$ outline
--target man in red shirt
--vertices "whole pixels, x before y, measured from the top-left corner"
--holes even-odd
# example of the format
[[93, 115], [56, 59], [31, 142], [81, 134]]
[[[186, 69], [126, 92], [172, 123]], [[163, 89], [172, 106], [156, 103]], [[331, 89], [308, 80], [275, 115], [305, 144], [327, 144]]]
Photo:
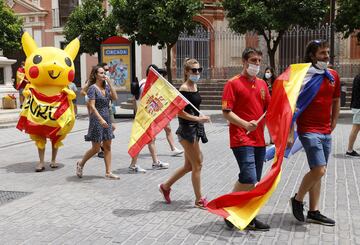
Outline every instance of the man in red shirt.
[[[256, 77], [260, 69], [260, 65], [262, 58], [262, 52], [253, 48], [246, 48], [242, 55], [243, 69], [240, 75], [238, 75], [227, 81], [223, 91], [222, 104], [223, 115], [230, 123], [229, 129], [230, 141], [230, 147], [234, 154], [240, 169], [239, 178], [234, 187], [233, 192], [246, 191], [253, 189], [255, 185], [261, 178], [262, 170], [266, 151], [265, 147], [264, 132], [265, 120], [258, 120], [265, 112], [270, 101], [270, 96], [267, 85], [265, 81]], [[262, 230], [269, 230], [270, 226], [255, 219], [248, 225], [247, 229]], [[229, 228], [234, 226], [231, 222], [225, 219], [226, 224]]]
[[[310, 103], [297, 119], [297, 129], [300, 140], [304, 148], [306, 153], [310, 171], [304, 176], [298, 191], [290, 200], [293, 214], [297, 220], [304, 222], [305, 218], [303, 212], [303, 200], [306, 194], [309, 193], [309, 210], [307, 214], [307, 221], [321, 224], [329, 226], [335, 226], [335, 221], [321, 214], [318, 208], [321, 190], [321, 179], [326, 172], [327, 164], [331, 149], [331, 133], [335, 128], [339, 114], [340, 104], [340, 82], [339, 77], [336, 71], [327, 68], [329, 59], [329, 44], [325, 41], [314, 40], [309, 43], [306, 48], [305, 61], [313, 63], [308, 72], [314, 72], [317, 74], [322, 74], [323, 78], [319, 80], [320, 86], [315, 96]], [[293, 141], [290, 136], [289, 142]]]

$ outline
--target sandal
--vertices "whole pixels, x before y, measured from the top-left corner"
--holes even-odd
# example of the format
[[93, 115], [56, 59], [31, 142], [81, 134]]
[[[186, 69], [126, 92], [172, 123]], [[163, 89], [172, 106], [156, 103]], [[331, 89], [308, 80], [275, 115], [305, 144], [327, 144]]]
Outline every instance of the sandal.
[[80, 178], [82, 178], [83, 174], [83, 166], [80, 165], [79, 160], [76, 165], [76, 175]]
[[37, 163], [35, 170], [35, 172], [41, 172], [45, 170], [44, 163], [39, 163], [41, 162]]
[[121, 178], [120, 177], [116, 175], [111, 172], [107, 174], [105, 174], [105, 179], [113, 180], [117, 180]]
[[55, 162], [51, 162], [49, 166], [52, 168], [58, 168], [58, 164]]
[[206, 209], [206, 207], [208, 203], [207, 199], [205, 197], [201, 197], [199, 201], [195, 202], [195, 207], [202, 209]]

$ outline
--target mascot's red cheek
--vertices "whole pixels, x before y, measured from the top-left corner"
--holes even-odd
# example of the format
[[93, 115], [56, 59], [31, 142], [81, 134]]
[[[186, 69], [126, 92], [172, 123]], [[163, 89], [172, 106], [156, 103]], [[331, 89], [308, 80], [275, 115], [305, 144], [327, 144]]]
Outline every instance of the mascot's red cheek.
[[74, 79], [75, 77], [75, 74], [73, 70], [71, 70], [68, 74], [68, 79], [71, 83]]
[[39, 71], [38, 67], [34, 66], [32, 66], [29, 70], [29, 74], [32, 79], [33, 77], [33, 79], [38, 77], [39, 75]]

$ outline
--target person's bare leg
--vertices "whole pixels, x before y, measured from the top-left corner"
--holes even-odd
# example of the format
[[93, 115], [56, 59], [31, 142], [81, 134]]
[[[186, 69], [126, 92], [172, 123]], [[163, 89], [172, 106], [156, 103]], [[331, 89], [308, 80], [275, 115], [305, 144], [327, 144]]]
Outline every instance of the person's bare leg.
[[360, 129], [360, 125], [358, 124], [354, 124], [352, 127], [352, 129], [349, 136], [347, 152], [351, 152], [353, 151], [354, 143], [357, 137], [358, 133]]
[[36, 171], [42, 171], [44, 168], [45, 163], [44, 162], [45, 148], [43, 149], [37, 148], [38, 150], [39, 162], [36, 166]]
[[177, 169], [175, 171], [167, 181], [163, 183], [163, 187], [165, 190], [169, 190], [173, 184], [181, 178], [186, 174], [191, 171], [192, 171], [192, 167], [189, 159], [185, 151], [185, 160], [184, 165]]
[[172, 132], [171, 127], [169, 122], [165, 127], [164, 129], [165, 131], [167, 140], [169, 145], [171, 149], [171, 151], [174, 151], [175, 149], [175, 144], [172, 134]]
[[51, 160], [50, 167], [55, 168], [59, 167], [58, 166], [57, 162], [56, 161], [57, 154], [58, 152], [58, 148], [55, 147], [53, 143], [52, 145], [52, 155]]
[[309, 192], [311, 188], [313, 188], [316, 183], [317, 185], [317, 183], [326, 172], [326, 167], [324, 166], [318, 166], [320, 167], [315, 167], [313, 168], [304, 176], [296, 196], [295, 199], [302, 202], [307, 192]]
[[111, 156], [111, 140], [105, 140], [107, 141], [103, 141], [104, 157], [105, 166], [106, 170], [106, 174], [110, 174], [111, 172]]
[[92, 142], [92, 147], [84, 154], [83, 158], [79, 161], [79, 165], [82, 167], [84, 167], [84, 166], [88, 160], [92, 157], [99, 151], [100, 147], [100, 143], [98, 142]]
[[158, 163], [158, 159], [157, 154], [155, 143], [155, 139], [154, 139], [148, 144], [148, 148], [150, 152], [153, 162], [154, 163]]
[[320, 198], [321, 188], [321, 179], [317, 181], [309, 191], [309, 211], [314, 211], [319, 210], [318, 206]]

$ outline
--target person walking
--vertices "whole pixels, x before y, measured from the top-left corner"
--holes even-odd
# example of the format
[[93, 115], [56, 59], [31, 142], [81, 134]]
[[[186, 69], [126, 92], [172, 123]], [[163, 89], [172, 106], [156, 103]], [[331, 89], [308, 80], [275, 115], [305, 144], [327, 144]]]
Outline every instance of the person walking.
[[195, 196], [195, 207], [201, 208], [205, 208], [208, 202], [205, 197], [203, 197], [201, 190], [201, 172], [203, 161], [203, 156], [200, 149], [199, 140], [201, 139], [204, 144], [207, 140], [203, 123], [210, 122], [210, 118], [208, 116], [200, 115], [198, 110], [200, 110], [201, 98], [197, 84], [200, 78], [200, 74], [202, 70], [199, 63], [196, 59], [186, 59], [184, 65], [184, 83], [181, 85], [179, 90], [181, 94], [193, 104], [197, 109], [196, 111], [191, 105], [187, 105], [184, 110], [178, 114], [179, 126], [176, 133], [182, 146], [183, 146], [185, 159], [184, 165], [176, 170], [170, 178], [158, 186], [161, 193], [166, 203], [170, 204], [171, 202], [170, 193], [172, 185], [186, 174], [192, 171], [192, 183]]
[[111, 172], [111, 142], [114, 137], [111, 120], [110, 121], [109, 106], [110, 100], [116, 100], [117, 96], [116, 92], [109, 80], [105, 75], [104, 69], [100, 66], [95, 66], [91, 71], [89, 81], [89, 87], [87, 93], [89, 100], [89, 104], [90, 112], [88, 133], [85, 137], [85, 141], [92, 141], [92, 147], [85, 154], [81, 160], [77, 162], [76, 171], [76, 175], [82, 179], [84, 166], [89, 159], [98, 152], [102, 143], [104, 150], [104, 158], [106, 171], [105, 172], [105, 179], [119, 179], [119, 177]]
[[[274, 69], [271, 67], [266, 67], [266, 68], [264, 72], [263, 79], [266, 83], [267, 84], [270, 96], [271, 96], [272, 92], [272, 88], [273, 84], [274, 83], [276, 79], [276, 74], [275, 76]], [[269, 134], [269, 144], [273, 144], [273, 142], [270, 133]]]
[[354, 157], [360, 157], [360, 154], [354, 150], [354, 144], [360, 129], [360, 74], [359, 74], [354, 78], [353, 82], [352, 91], [352, 95], [350, 108], [352, 109], [353, 115], [353, 124], [349, 137], [347, 150], [345, 155], [347, 156]]
[[274, 83], [276, 79], [276, 74], [275, 76], [274, 69], [271, 67], [266, 67], [266, 69], [264, 71], [263, 79], [266, 83], [267, 84], [270, 95], [271, 95], [273, 83]]
[[[312, 84], [311, 80], [315, 81], [314, 77], [321, 75], [323, 79], [319, 79], [319, 89], [314, 91], [309, 89], [305, 91], [306, 85], [305, 83], [303, 92], [308, 96], [312, 93], [314, 97], [308, 105], [298, 117], [296, 121], [299, 138], [305, 150], [310, 170], [305, 175], [296, 194], [290, 200], [293, 215], [298, 221], [305, 222], [303, 210], [303, 201], [306, 194], [309, 193], [309, 210], [307, 214], [307, 221], [321, 224], [329, 226], [335, 226], [335, 221], [321, 214], [319, 210], [319, 203], [321, 191], [321, 178], [325, 175], [328, 161], [331, 149], [331, 132], [335, 129], [340, 109], [340, 82], [339, 77], [336, 71], [328, 68], [329, 56], [329, 45], [327, 41], [323, 40], [313, 40], [308, 43], [305, 53], [305, 62], [311, 63], [308, 73], [305, 77], [305, 80], [309, 74], [316, 74], [306, 84]], [[293, 136], [290, 136], [288, 141], [290, 146], [293, 142]]]
[[[148, 142], [148, 148], [152, 158], [153, 163], [152, 164], [152, 168], [157, 170], [162, 169], [166, 169], [169, 167], [169, 163], [161, 161], [158, 157], [155, 143], [156, 139], [155, 137], [149, 144]], [[142, 79], [139, 83], [139, 96], [137, 100], [136, 101], [136, 106], [139, 107], [142, 93], [145, 86], [146, 81], [150, 68], [150, 67], [154, 68], [157, 72], [163, 76], [166, 76], [166, 71], [157, 67], [156, 65], [152, 64], [147, 67], [146, 72], [146, 78]], [[180, 154], [184, 151], [176, 148], [175, 145], [170, 126], [169, 122], [164, 129], [166, 133], [166, 137], [168, 142], [171, 149], [172, 155], [175, 156]], [[138, 159], [138, 155], [131, 159], [131, 162], [128, 171], [130, 173], [146, 173], [146, 169], [142, 168], [141, 166], [137, 164]]]
[[[248, 191], [255, 188], [256, 183], [260, 181], [266, 152], [264, 134], [265, 119], [258, 121], [266, 111], [270, 101], [270, 96], [268, 87], [265, 81], [256, 77], [260, 69], [260, 65], [262, 60], [262, 51], [249, 47], [244, 50], [242, 54], [243, 69], [241, 73], [227, 81], [224, 88], [222, 98], [222, 109], [224, 118], [230, 122], [229, 131], [230, 143], [230, 147], [237, 161], [240, 171], [238, 178], [233, 188], [233, 192]], [[255, 218], [254, 218], [248, 226], [247, 229], [267, 231], [271, 227]], [[232, 223], [225, 219], [226, 225], [230, 228], [234, 227]]]

